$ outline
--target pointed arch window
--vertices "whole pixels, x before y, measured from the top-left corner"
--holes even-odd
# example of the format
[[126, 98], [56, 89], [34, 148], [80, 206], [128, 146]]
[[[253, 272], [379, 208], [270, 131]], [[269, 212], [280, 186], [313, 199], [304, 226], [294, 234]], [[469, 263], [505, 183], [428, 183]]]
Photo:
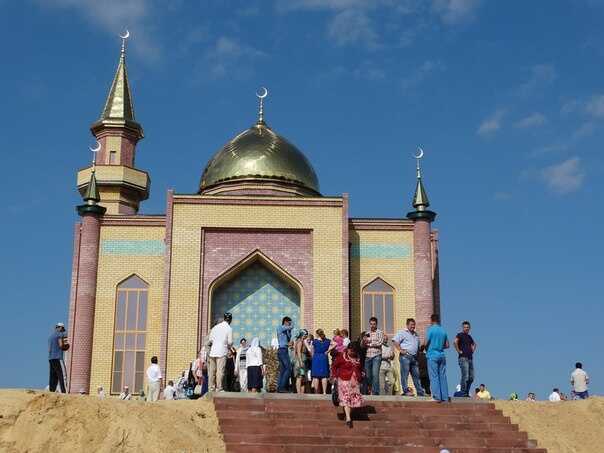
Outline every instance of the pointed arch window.
[[133, 394], [139, 393], [143, 387], [147, 322], [148, 294], [148, 284], [138, 276], [133, 275], [118, 285], [116, 293], [116, 304], [114, 334], [114, 346], [111, 393], [118, 394], [122, 391], [123, 387], [127, 385]]
[[394, 333], [394, 288], [380, 278], [377, 278], [363, 288], [362, 295], [362, 311], [363, 315], [362, 320], [362, 330], [369, 330], [369, 318], [376, 317], [379, 323], [378, 327], [390, 336]]

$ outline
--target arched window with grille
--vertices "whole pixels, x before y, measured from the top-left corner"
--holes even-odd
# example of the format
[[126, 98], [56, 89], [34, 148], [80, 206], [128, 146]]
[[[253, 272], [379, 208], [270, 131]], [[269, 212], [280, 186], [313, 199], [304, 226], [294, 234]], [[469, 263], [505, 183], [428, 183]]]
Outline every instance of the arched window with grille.
[[122, 391], [123, 387], [127, 385], [132, 393], [139, 393], [143, 389], [144, 375], [148, 296], [148, 284], [136, 275], [132, 275], [117, 286], [114, 337], [114, 349], [112, 375], [111, 393], [118, 394]]
[[394, 288], [380, 278], [377, 278], [364, 287], [362, 291], [362, 311], [363, 315], [362, 320], [362, 330], [365, 331], [369, 330], [369, 318], [376, 317], [379, 323], [378, 327], [389, 335], [394, 335]]

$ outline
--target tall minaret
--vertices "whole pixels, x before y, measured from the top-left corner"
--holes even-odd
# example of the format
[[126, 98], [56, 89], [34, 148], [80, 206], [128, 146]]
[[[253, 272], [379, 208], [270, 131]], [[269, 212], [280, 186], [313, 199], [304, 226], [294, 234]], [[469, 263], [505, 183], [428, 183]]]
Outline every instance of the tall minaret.
[[[100, 195], [100, 204], [107, 208], [107, 214], [134, 214], [138, 212], [140, 202], [148, 198], [150, 187], [150, 179], [146, 172], [135, 168], [135, 154], [137, 142], [144, 137], [142, 127], [135, 119], [132, 97], [129, 85], [126, 68], [126, 39], [130, 36], [128, 32], [123, 36], [120, 55], [116, 73], [99, 120], [92, 124], [91, 131], [102, 147], [97, 160], [96, 178]], [[78, 172], [77, 179], [78, 188], [82, 195], [86, 192], [90, 178], [92, 167], [88, 167]]]
[[412, 203], [414, 210], [407, 214], [407, 218], [414, 221], [414, 256], [415, 278], [415, 297], [417, 332], [425, 339], [425, 332], [430, 323], [430, 316], [436, 311], [434, 297], [432, 251], [431, 234], [431, 224], [437, 216], [435, 212], [428, 210], [429, 202], [422, 180], [420, 161], [424, 154], [421, 148], [416, 156], [416, 165], [417, 179], [415, 192]]
[[73, 316], [70, 320], [69, 330], [72, 343], [69, 360], [69, 368], [68, 391], [73, 394], [83, 390], [87, 393], [89, 392], [93, 339], [99, 247], [101, 218], [107, 210], [98, 204], [100, 200], [95, 173], [95, 160], [93, 159], [90, 176], [83, 199], [85, 204], [77, 206], [77, 212], [82, 218], [79, 231], [78, 270], [75, 285], [75, 297], [73, 309]]

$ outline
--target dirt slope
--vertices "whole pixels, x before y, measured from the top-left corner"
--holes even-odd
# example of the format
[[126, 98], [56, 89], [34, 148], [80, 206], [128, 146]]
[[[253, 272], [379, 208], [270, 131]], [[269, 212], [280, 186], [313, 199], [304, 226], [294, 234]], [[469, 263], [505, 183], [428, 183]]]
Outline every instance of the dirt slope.
[[224, 452], [225, 448], [219, 430], [213, 403], [205, 401], [164, 401], [156, 403], [149, 403], [111, 399], [100, 400], [94, 397], [56, 394], [26, 390], [0, 390], [0, 451], [9, 453], [58, 451], [71, 452], [191, 452]]
[[556, 403], [544, 402], [531, 403], [522, 401], [496, 401], [496, 406], [503, 411], [505, 415], [510, 416], [513, 423], [519, 424], [520, 429], [529, 433], [529, 437], [538, 441], [540, 446], [547, 448], [549, 453], [593, 453], [604, 452], [604, 398], [596, 397], [581, 401], [568, 401]]

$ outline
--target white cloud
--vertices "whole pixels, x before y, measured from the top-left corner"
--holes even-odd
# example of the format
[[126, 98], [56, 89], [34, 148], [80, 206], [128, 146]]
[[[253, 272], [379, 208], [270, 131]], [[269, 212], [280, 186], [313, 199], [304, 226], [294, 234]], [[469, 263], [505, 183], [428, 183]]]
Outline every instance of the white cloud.
[[539, 127], [545, 125], [547, 122], [547, 118], [541, 113], [536, 112], [526, 117], [521, 119], [513, 125], [517, 128], [525, 129]]
[[253, 62], [259, 58], [266, 57], [266, 53], [247, 45], [241, 43], [236, 39], [225, 36], [220, 36], [210, 50], [206, 53], [205, 57], [209, 65], [210, 75], [214, 78], [221, 78], [230, 75], [240, 75], [251, 72]]
[[575, 130], [572, 135], [572, 140], [579, 140], [586, 137], [590, 136], [596, 131], [597, 127], [596, 123], [592, 121], [587, 121], [589, 122], [584, 123]]
[[519, 86], [518, 93], [522, 96], [527, 96], [532, 94], [543, 87], [552, 83], [557, 77], [557, 73], [555, 67], [549, 64], [537, 64], [532, 67], [530, 77], [523, 83]]
[[484, 137], [494, 134], [497, 131], [501, 129], [503, 119], [506, 113], [504, 109], [498, 109], [489, 117], [482, 122], [478, 129], [476, 133], [481, 136]]
[[508, 192], [502, 191], [498, 191], [494, 193], [493, 198], [498, 201], [506, 201], [511, 199], [512, 198], [512, 194]]
[[160, 55], [160, 48], [152, 37], [152, 32], [149, 22], [152, 9], [152, 0], [37, 0], [37, 3], [45, 7], [70, 9], [85, 17], [91, 23], [116, 37], [116, 46], [119, 41], [118, 34], [123, 32], [127, 28], [131, 34], [129, 45], [134, 51], [148, 59], [157, 59]]
[[328, 27], [328, 37], [332, 39], [337, 46], [342, 46], [354, 44], [361, 44], [366, 47], [372, 49], [378, 47], [378, 37], [373, 24], [369, 17], [364, 11], [349, 9], [337, 13], [331, 21]]
[[441, 60], [426, 60], [408, 76], [403, 78], [401, 81], [401, 87], [404, 92], [408, 93], [418, 86], [427, 78], [434, 73], [445, 69], [445, 67]]
[[480, 4], [480, 0], [432, 0], [432, 11], [437, 14], [444, 23], [452, 25], [466, 22], [474, 18], [476, 10]]
[[587, 103], [585, 107], [587, 113], [595, 117], [600, 118], [604, 118], [604, 95], [600, 94], [591, 97]]
[[572, 157], [560, 163], [549, 166], [541, 170], [541, 177], [549, 189], [556, 193], [565, 194], [574, 192], [580, 189], [584, 181], [585, 175], [581, 165], [581, 160], [577, 157]]

